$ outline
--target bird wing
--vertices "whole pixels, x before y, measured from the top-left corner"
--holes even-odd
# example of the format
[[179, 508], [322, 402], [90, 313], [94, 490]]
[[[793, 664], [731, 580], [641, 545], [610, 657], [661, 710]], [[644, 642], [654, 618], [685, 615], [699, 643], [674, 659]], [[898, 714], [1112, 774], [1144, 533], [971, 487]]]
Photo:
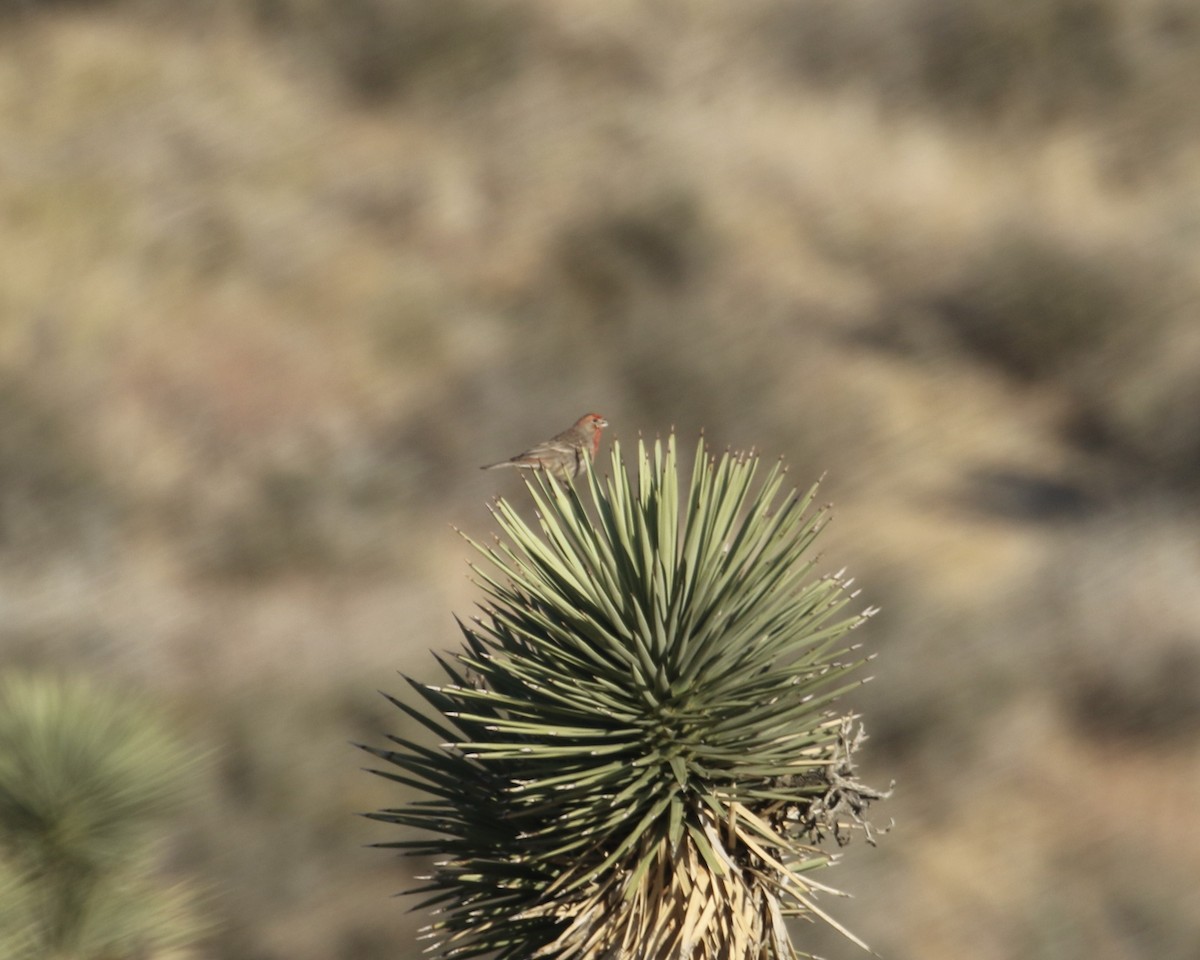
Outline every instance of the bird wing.
[[548, 462], [555, 465], [576, 461], [580, 454], [577, 445], [555, 438], [539, 444], [509, 459], [480, 467], [484, 470], [508, 466], [525, 467], [540, 467]]
[[583, 446], [588, 444], [591, 438], [591, 430], [585, 427], [581, 427], [578, 423], [573, 425], [569, 428], [552, 437], [548, 443], [558, 443], [573, 446]]
[[548, 459], [557, 461], [573, 459], [578, 445], [560, 437], [549, 439], [510, 459], [515, 462], [520, 461], [539, 461]]

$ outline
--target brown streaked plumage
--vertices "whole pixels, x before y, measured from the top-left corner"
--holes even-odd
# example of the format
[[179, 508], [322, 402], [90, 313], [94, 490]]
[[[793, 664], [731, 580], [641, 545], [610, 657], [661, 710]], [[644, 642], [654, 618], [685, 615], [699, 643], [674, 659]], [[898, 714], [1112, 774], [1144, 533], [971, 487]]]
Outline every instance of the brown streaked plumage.
[[565, 480], [573, 478], [583, 471], [585, 458], [595, 456], [599, 448], [601, 433], [609, 422], [599, 414], [589, 413], [580, 418], [568, 429], [541, 443], [509, 459], [480, 467], [485, 470], [507, 467], [522, 469], [544, 469]]

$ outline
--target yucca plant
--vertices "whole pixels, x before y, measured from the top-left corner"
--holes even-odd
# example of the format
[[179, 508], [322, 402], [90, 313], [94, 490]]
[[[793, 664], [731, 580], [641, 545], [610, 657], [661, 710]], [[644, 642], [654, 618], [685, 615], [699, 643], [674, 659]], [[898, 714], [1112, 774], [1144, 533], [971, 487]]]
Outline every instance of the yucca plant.
[[168, 732], [151, 707], [83, 680], [11, 674], [0, 676], [0, 955], [7, 960], [145, 960], [161, 957], [182, 958], [204, 929], [195, 911], [196, 893], [187, 883], [167, 884], [158, 868], [157, 825], [180, 798], [192, 760], [183, 744]]
[[528, 482], [538, 515], [534, 529], [503, 499], [492, 510], [507, 539], [476, 546], [488, 563], [473, 567], [487, 597], [482, 616], [461, 624], [466, 646], [454, 656], [437, 658], [449, 681], [435, 686], [409, 679], [423, 706], [388, 699], [438, 738], [437, 746], [392, 736], [396, 749], [365, 749], [400, 769], [373, 771], [419, 791], [424, 799], [370, 816], [432, 834], [379, 845], [437, 858], [436, 870], [422, 889], [440, 916], [429, 930], [437, 957], [459, 958], [488, 953], [504, 960], [767, 960], [803, 956], [790, 941], [787, 917], [821, 917], [855, 940], [816, 904], [817, 892], [833, 892], [812, 875], [834, 858], [818, 846], [828, 836], [845, 843], [853, 826], [873, 833], [861, 814], [870, 801], [886, 795], [856, 781], [851, 758], [863, 735], [830, 707], [853, 683], [846, 675], [865, 661], [845, 637], [874, 611], [846, 614], [849, 582], [839, 575], [816, 577], [807, 551], [826, 520], [826, 510], [811, 510], [816, 488], [780, 498], [787, 477], [781, 462], [764, 471], [755, 455], [710, 456], [701, 443], [686, 487], [679, 479], [674, 437], [638, 448], [636, 479], [628, 473], [618, 444], [612, 445], [611, 474], [602, 478], [591, 466], [576, 488], [539, 475]]

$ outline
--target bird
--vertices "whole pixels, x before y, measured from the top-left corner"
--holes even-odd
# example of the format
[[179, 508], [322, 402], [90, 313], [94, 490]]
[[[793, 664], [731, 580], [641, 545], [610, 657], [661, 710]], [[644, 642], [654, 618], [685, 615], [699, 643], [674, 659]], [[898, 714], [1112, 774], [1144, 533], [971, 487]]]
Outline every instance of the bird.
[[480, 467], [484, 470], [512, 467], [520, 469], [542, 469], [563, 480], [573, 479], [583, 471], [586, 458], [595, 456], [598, 451], [602, 429], [608, 426], [608, 421], [600, 414], [588, 413], [577, 420], [571, 427], [509, 459]]

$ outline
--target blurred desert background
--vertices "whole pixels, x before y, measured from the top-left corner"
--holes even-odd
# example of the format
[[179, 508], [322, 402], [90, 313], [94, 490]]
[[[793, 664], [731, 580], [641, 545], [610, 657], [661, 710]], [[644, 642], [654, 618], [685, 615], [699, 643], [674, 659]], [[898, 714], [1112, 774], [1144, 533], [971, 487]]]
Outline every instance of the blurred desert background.
[[[711, 443], [785, 456], [800, 486], [821, 475], [836, 517], [824, 540], [824, 568], [849, 567], [880, 614], [859, 636], [878, 657], [853, 701], [871, 735], [859, 768], [867, 782], [898, 787], [875, 816], [896, 824], [875, 849], [856, 842], [822, 879], [855, 895], [822, 904], [890, 960], [1191, 960], [1200, 942], [1200, 2], [1183, 0], [0, 0], [0, 670], [62, 673], [151, 699], [203, 763], [196, 787], [168, 827], [162, 878], [196, 883], [212, 928], [195, 955], [212, 960], [405, 960], [421, 952], [402, 891], [421, 866], [365, 846], [398, 835], [355, 814], [406, 801], [350, 744], [405, 730], [404, 718], [375, 691], [403, 694], [402, 672], [428, 679], [477, 598], [454, 527], [486, 537], [491, 496], [522, 497], [517, 476], [477, 470], [599, 410], [623, 445], [676, 428], [689, 451], [702, 428]], [[834, 935], [803, 926], [797, 943], [830, 958], [861, 955]]]

